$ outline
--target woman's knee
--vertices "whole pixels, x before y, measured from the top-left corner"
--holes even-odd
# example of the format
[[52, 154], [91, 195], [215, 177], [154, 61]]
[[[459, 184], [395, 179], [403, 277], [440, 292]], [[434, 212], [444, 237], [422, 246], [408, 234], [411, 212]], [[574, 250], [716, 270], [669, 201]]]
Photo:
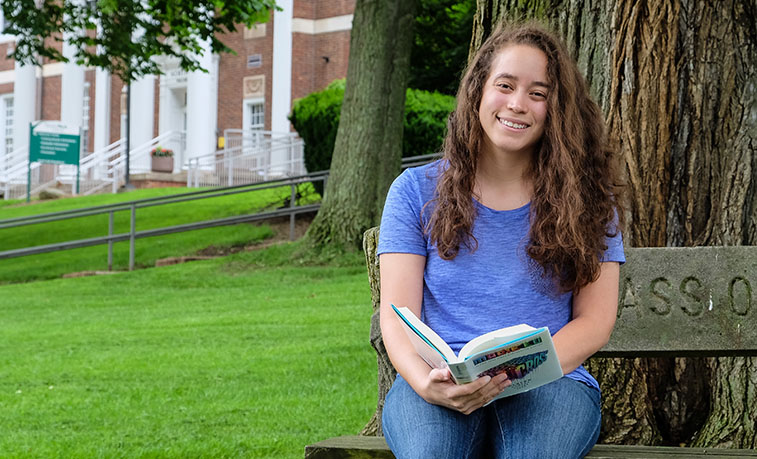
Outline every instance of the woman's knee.
[[539, 458], [570, 458], [581, 457], [587, 453], [596, 442], [601, 422], [599, 391], [594, 388], [568, 378], [562, 378], [557, 381], [529, 392], [498, 401], [494, 411], [495, 420], [490, 431], [494, 443], [499, 451], [498, 457]]
[[485, 435], [485, 429], [482, 423], [483, 417], [482, 413], [473, 413], [467, 416], [449, 409], [430, 404], [417, 395], [405, 381], [398, 377], [386, 398], [382, 416], [382, 427], [388, 444], [398, 459], [429, 458], [455, 458], [478, 457]]

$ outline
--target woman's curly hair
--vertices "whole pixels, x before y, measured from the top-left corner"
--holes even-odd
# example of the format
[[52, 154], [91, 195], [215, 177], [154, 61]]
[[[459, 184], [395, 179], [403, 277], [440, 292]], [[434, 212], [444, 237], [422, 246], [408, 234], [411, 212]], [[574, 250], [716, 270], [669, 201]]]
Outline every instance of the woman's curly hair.
[[526, 252], [544, 269], [544, 274], [557, 280], [562, 291], [576, 291], [599, 277], [600, 257], [606, 249], [605, 237], [613, 235], [623, 227], [622, 191], [614, 155], [608, 147], [602, 112], [590, 96], [586, 82], [561, 40], [540, 25], [528, 23], [499, 26], [478, 50], [463, 76], [457, 95], [457, 104], [448, 121], [448, 131], [444, 144], [444, 162], [437, 185], [433, 209], [426, 229], [441, 258], [449, 260], [456, 258], [461, 245], [475, 251], [477, 244], [472, 232], [476, 211], [473, 199], [474, 182], [484, 133], [478, 116], [483, 90], [495, 58], [502, 49], [513, 44], [532, 46], [544, 52], [547, 58], [547, 73], [551, 88], [548, 94], [544, 135], [536, 149], [528, 173], [533, 183], [530, 232]]

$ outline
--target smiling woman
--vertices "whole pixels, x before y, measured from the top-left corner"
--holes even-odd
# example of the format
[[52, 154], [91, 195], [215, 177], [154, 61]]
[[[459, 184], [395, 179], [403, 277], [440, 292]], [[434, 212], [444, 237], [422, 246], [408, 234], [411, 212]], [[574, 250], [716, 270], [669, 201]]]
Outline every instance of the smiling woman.
[[[517, 25], [496, 30], [474, 56], [458, 90], [456, 110], [451, 114], [441, 162], [405, 171], [392, 185], [383, 213], [379, 242], [381, 298], [381, 328], [386, 350], [399, 375], [385, 398], [382, 421], [386, 441], [398, 457], [476, 457], [486, 449], [496, 457], [583, 457], [596, 442], [600, 429], [599, 386], [581, 363], [606, 343], [615, 322], [620, 264], [625, 261], [620, 233], [618, 175], [606, 146], [603, 121], [574, 62], [556, 36], [537, 25]], [[506, 373], [484, 376], [467, 384], [457, 385], [447, 368], [431, 368], [415, 351], [390, 308], [392, 304], [408, 308], [457, 352], [472, 337], [518, 324], [549, 328], [556, 348], [549, 358], [558, 360], [565, 377], [530, 391], [491, 401], [513, 382]], [[418, 421], [434, 424], [434, 435], [424, 435]]]

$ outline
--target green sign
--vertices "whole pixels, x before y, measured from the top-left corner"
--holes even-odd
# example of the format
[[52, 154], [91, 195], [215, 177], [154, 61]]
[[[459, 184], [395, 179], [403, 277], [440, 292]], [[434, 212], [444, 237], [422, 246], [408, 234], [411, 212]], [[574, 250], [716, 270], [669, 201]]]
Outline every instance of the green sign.
[[79, 165], [80, 153], [80, 130], [78, 127], [72, 128], [56, 121], [40, 121], [31, 125], [30, 134], [29, 162], [40, 162], [56, 164], [62, 164]]
[[75, 194], [79, 194], [79, 180], [80, 166], [79, 168], [81, 133], [79, 127], [70, 127], [58, 121], [39, 121], [30, 125], [29, 159], [27, 173], [27, 203], [31, 198], [31, 164], [34, 162], [75, 165], [77, 170]]

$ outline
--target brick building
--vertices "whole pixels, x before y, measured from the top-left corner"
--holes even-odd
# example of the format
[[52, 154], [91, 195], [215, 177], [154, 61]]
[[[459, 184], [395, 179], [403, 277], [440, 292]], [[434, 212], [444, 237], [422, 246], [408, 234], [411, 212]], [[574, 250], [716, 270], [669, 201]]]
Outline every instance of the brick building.
[[[209, 51], [200, 60], [209, 73], [181, 71], [176, 61], [166, 58], [159, 61], [165, 74], [145, 77], [131, 84], [131, 147], [142, 144], [168, 132], [181, 132], [185, 141], [173, 147], [177, 154], [176, 169], [180, 168], [188, 159], [213, 153], [226, 129], [251, 129], [289, 133], [290, 125], [287, 119], [293, 100], [323, 88], [332, 81], [346, 76], [354, 0], [284, 0], [276, 2], [283, 10], [272, 12], [269, 21], [221, 38], [236, 54], [213, 55]], [[83, 156], [102, 149], [125, 136], [126, 90], [120, 79], [101, 70], [54, 62], [43, 62], [42, 67], [21, 66], [6, 56], [14, 49], [15, 37], [8, 35], [0, 35], [0, 85], [0, 155], [6, 155], [28, 145], [29, 123], [38, 119], [58, 120], [82, 128]], [[73, 51], [63, 46], [64, 55], [73, 55]]]

